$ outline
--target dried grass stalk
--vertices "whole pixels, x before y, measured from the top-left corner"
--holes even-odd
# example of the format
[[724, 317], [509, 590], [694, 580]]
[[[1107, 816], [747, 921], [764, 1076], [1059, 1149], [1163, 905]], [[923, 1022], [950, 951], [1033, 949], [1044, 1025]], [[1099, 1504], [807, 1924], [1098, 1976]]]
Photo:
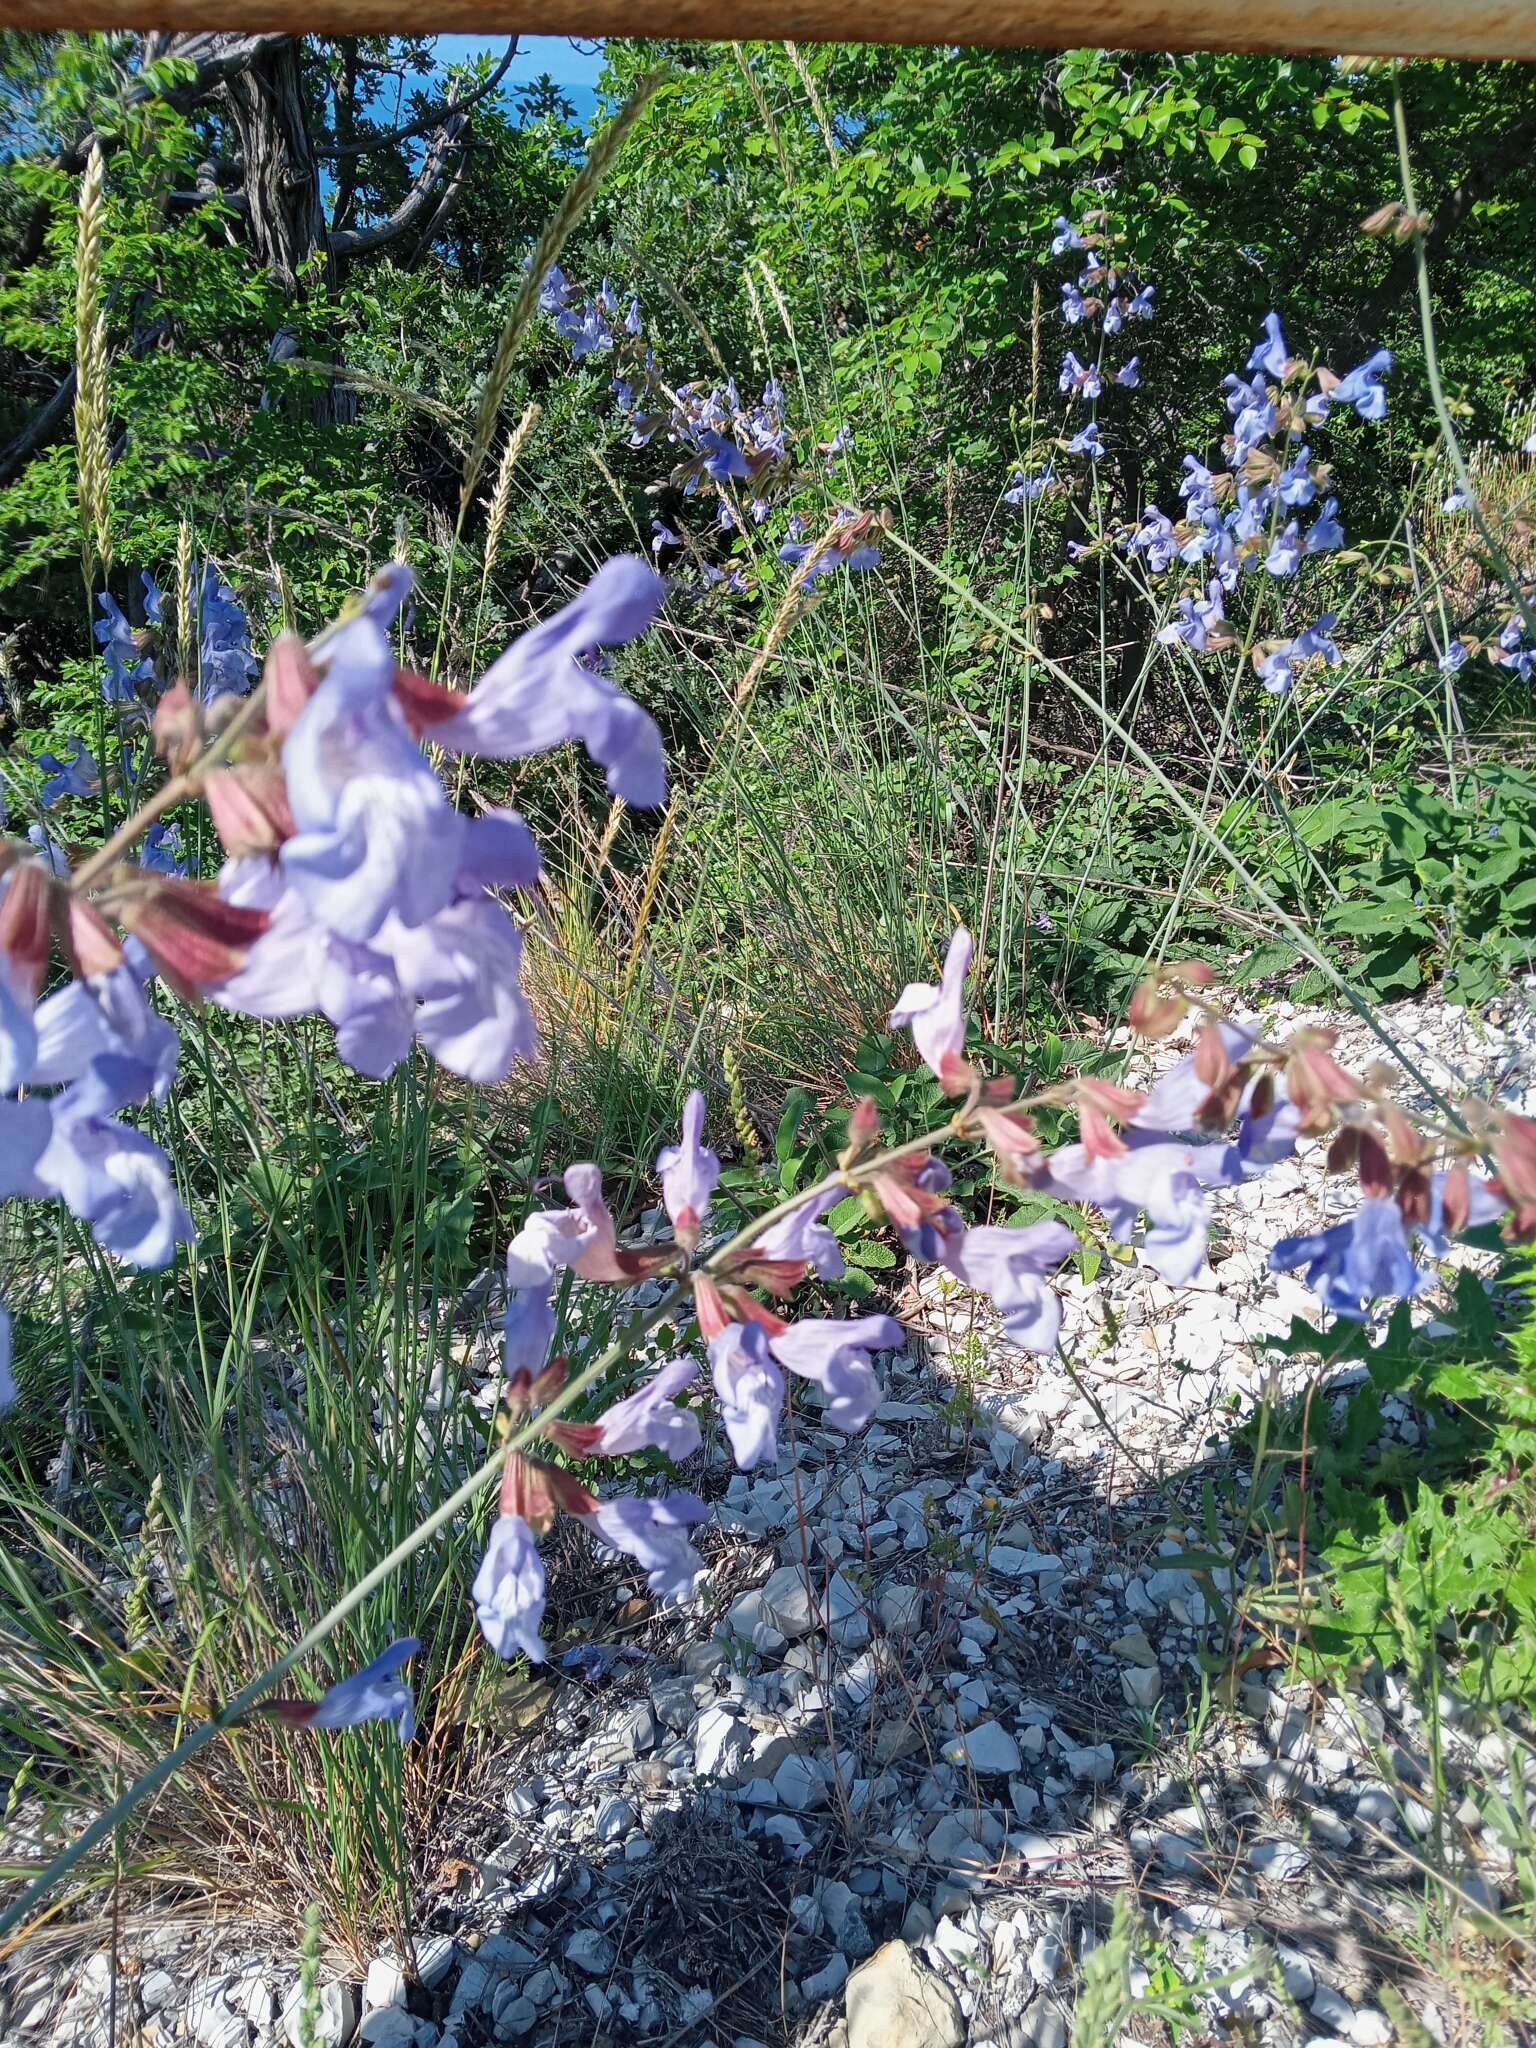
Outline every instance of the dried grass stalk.
[[81, 183], [77, 221], [75, 322], [76, 386], [74, 415], [78, 472], [77, 488], [82, 530], [82, 568], [88, 592], [93, 589], [95, 564], [109, 571], [112, 559], [110, 528], [107, 357], [105, 324], [100, 309], [101, 261], [104, 237], [104, 160], [99, 143], [93, 143]]
[[504, 325], [482, 393], [464, 473], [459, 518], [460, 525], [490, 449], [520, 340], [533, 320], [546, 276], [602, 185], [629, 132], [663, 80], [659, 72], [642, 80], [631, 98], [600, 137], [532, 253], [524, 280]]

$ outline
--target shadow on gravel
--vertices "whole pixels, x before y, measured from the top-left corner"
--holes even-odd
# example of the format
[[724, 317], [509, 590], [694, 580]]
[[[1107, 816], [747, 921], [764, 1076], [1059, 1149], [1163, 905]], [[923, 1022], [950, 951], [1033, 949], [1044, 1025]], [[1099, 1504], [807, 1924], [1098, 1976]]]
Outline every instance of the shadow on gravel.
[[[1468, 1904], [1496, 1904], [1502, 1871], [1465, 1791], [1498, 1767], [1469, 1729], [1440, 1725], [1449, 1804], [1436, 1807], [1423, 1707], [1390, 1677], [1343, 1700], [1287, 1684], [1262, 1636], [1229, 1624], [1230, 1577], [1201, 1564], [1240, 1538], [1248, 1473], [1242, 1440], [1192, 1442], [1199, 1464], [1149, 1486], [1113, 1439], [1077, 1465], [1036, 1452], [1033, 1432], [1010, 1428], [1007, 1386], [961, 1399], [906, 1355], [888, 1362], [885, 1401], [863, 1438], [843, 1439], [802, 1406], [777, 1470], [745, 1477], [708, 1451], [720, 1518], [710, 1612], [654, 1617], [617, 1565], [597, 1572], [576, 1544], [552, 1557], [552, 1637], [619, 1649], [601, 1677], [538, 1673], [505, 1689], [508, 1734], [446, 1825], [425, 1878], [422, 1924], [462, 1950], [432, 1999], [432, 2016], [464, 2048], [495, 2040], [818, 2043], [844, 2027], [845, 1979], [892, 1939], [938, 1980], [937, 2003], [886, 2036], [874, 2024], [891, 1954], [861, 1978], [849, 2048], [963, 2039], [1014, 2048], [1062, 2048], [1084, 1969], [1108, 1940], [1116, 1895], [1129, 1894], [1139, 1919], [1128, 1984], [1164, 2026], [1225, 2029], [1265, 2043], [1327, 2039], [1385, 2048], [1397, 1994], [1436, 2040], [1457, 2031], [1456, 1988], [1420, 1977], [1413, 1950], [1432, 1869], [1460, 1869]], [[1349, 1374], [1314, 1399], [1322, 1427]]]

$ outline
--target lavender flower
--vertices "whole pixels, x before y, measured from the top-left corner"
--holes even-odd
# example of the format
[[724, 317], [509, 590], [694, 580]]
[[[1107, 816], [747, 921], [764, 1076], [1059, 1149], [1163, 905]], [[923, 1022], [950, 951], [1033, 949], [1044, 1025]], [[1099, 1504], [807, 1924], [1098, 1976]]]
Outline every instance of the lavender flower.
[[777, 1460], [777, 1427], [784, 1403], [784, 1379], [770, 1352], [766, 1330], [757, 1322], [731, 1323], [708, 1343], [712, 1377], [722, 1419], [738, 1468], [745, 1471]]
[[544, 1662], [546, 1652], [539, 1633], [545, 1608], [546, 1578], [533, 1532], [523, 1516], [501, 1513], [493, 1525], [487, 1549], [472, 1586], [477, 1622], [495, 1654], [508, 1660], [520, 1650], [534, 1663]]
[[95, 795], [100, 787], [100, 767], [94, 755], [88, 750], [80, 737], [72, 736], [67, 743], [71, 753], [68, 759], [62, 759], [47, 751], [36, 756], [37, 766], [45, 771], [46, 778], [41, 791], [41, 803], [50, 810], [66, 797]]
[[903, 989], [888, 1019], [891, 1030], [910, 1027], [915, 1045], [929, 1068], [943, 1081], [945, 1064], [963, 1055], [966, 1029], [964, 986], [974, 948], [970, 933], [961, 926], [952, 934], [946, 954], [939, 985], [912, 983]]
[[581, 1518], [604, 1542], [636, 1560], [646, 1572], [649, 1590], [659, 1601], [687, 1600], [707, 1569], [688, 1539], [687, 1529], [708, 1518], [708, 1506], [690, 1491], [656, 1499], [630, 1497], [604, 1502]]

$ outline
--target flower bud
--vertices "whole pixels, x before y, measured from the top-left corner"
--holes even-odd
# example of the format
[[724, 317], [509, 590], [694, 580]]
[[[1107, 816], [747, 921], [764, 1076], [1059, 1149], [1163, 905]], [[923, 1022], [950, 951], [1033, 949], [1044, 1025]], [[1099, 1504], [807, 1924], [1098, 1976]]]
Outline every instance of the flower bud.
[[266, 662], [264, 711], [268, 730], [277, 737], [285, 736], [319, 686], [319, 678], [306, 646], [296, 634], [284, 633], [271, 645]]

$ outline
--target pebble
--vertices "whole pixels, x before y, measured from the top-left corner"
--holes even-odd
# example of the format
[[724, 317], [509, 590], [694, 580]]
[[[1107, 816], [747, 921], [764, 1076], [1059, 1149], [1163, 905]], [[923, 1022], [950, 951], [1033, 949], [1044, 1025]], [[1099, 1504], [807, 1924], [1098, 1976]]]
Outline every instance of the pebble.
[[943, 1754], [947, 1761], [979, 1773], [1010, 1776], [1020, 1769], [1022, 1759], [1018, 1742], [994, 1720], [980, 1722], [946, 1745]]
[[569, 1939], [563, 1951], [564, 1961], [592, 1976], [606, 1975], [612, 1968], [617, 1954], [612, 1941], [597, 1929], [587, 1928], [580, 1930]]

